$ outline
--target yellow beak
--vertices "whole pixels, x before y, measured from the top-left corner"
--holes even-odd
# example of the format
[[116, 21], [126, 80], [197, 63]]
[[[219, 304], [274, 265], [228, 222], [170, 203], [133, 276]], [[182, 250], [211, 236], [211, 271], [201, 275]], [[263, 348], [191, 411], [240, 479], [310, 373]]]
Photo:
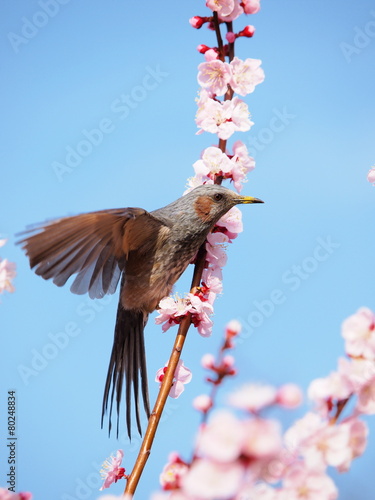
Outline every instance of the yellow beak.
[[245, 204], [260, 203], [264, 203], [263, 201], [257, 198], [248, 196], [238, 196], [235, 201], [239, 204]]

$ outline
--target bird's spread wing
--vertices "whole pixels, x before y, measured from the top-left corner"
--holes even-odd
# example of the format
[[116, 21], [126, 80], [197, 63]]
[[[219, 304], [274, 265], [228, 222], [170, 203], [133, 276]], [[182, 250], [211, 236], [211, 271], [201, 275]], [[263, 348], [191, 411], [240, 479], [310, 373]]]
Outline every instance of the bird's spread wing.
[[[137, 208], [126, 208], [100, 211], [64, 218], [38, 225], [22, 233], [23, 238], [16, 243], [21, 244], [30, 260], [30, 267], [35, 269], [35, 273], [46, 279], [52, 279], [56, 285], [63, 286], [72, 275], [76, 275], [71, 287], [72, 293], [81, 294], [88, 292], [91, 298], [100, 298], [107, 294], [114, 293], [126, 261], [127, 253], [137, 247], [147, 246], [148, 231], [133, 231], [136, 226], [141, 227], [141, 218], [146, 228], [163, 224], [143, 209]], [[137, 234], [137, 238], [132, 237], [127, 233]]]

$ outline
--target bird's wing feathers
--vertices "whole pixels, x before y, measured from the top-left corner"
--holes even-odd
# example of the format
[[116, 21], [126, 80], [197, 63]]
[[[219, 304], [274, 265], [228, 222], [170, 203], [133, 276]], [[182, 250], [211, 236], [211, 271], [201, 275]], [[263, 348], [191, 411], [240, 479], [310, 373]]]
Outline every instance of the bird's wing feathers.
[[[129, 251], [146, 246], [149, 234], [148, 228], [164, 224], [142, 209], [136, 208], [126, 208], [100, 211], [60, 219], [36, 226], [21, 234], [26, 237], [19, 241], [30, 260], [30, 267], [35, 269], [35, 273], [46, 279], [53, 278], [53, 282], [59, 286], [63, 286], [72, 275], [76, 275], [70, 290], [78, 295], [88, 292], [91, 298], [99, 298], [106, 294], [114, 293], [116, 288]], [[141, 231], [141, 226], [146, 227], [145, 231]]]

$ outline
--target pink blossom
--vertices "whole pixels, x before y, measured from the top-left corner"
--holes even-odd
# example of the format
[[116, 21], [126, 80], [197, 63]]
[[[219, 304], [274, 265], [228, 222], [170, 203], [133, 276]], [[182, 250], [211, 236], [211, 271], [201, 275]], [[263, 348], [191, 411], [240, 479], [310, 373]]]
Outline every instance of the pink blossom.
[[233, 151], [234, 155], [231, 160], [233, 164], [232, 173], [232, 177], [234, 184], [235, 189], [239, 192], [242, 190], [242, 183], [246, 181], [246, 174], [255, 168], [255, 162], [253, 158], [249, 156], [248, 151], [245, 145], [240, 141], [236, 141], [233, 145]]
[[245, 437], [245, 433], [241, 422], [229, 411], [221, 411], [215, 413], [207, 425], [203, 426], [198, 436], [197, 445], [198, 452], [204, 456], [212, 460], [224, 463], [232, 462], [240, 456], [243, 442]]
[[28, 492], [16, 493], [11, 492], [7, 489], [3, 488], [0, 487], [0, 500], [32, 500], [32, 494]]
[[239, 389], [233, 392], [232, 393], [229, 398], [229, 402], [232, 406], [256, 413], [266, 407], [271, 405], [275, 402], [277, 393], [276, 389], [272, 386], [268, 385], [248, 383]]
[[242, 327], [241, 323], [237, 320], [231, 320], [226, 324], [225, 329], [225, 335], [227, 339], [230, 339], [237, 336], [241, 333]]
[[361, 356], [370, 360], [375, 360], [375, 315], [369, 308], [362, 307], [354, 314], [345, 320], [342, 325], [342, 335], [346, 341], [345, 345], [347, 354], [350, 356], [357, 357]]
[[277, 391], [276, 398], [277, 403], [282, 406], [288, 408], [293, 408], [298, 407], [301, 403], [303, 398], [301, 389], [295, 384], [289, 383], [291, 384], [286, 384], [281, 386]]
[[349, 430], [349, 443], [350, 455], [347, 461], [340, 464], [338, 468], [339, 472], [346, 472], [349, 470], [352, 460], [362, 455], [366, 448], [367, 443], [368, 429], [366, 423], [355, 418], [350, 418], [342, 423], [343, 426], [348, 426]]
[[189, 498], [204, 500], [226, 500], [231, 498], [239, 489], [243, 480], [244, 470], [243, 466], [238, 462], [223, 464], [219, 463], [203, 458], [194, 461], [189, 471], [182, 480], [183, 488], [183, 493], [187, 494]]
[[303, 464], [299, 463], [289, 469], [283, 481], [282, 496], [280, 497], [284, 500], [335, 500], [338, 496], [338, 492], [334, 483], [330, 477], [322, 472], [312, 470], [305, 468]]
[[228, 89], [228, 84], [231, 79], [231, 73], [229, 63], [223, 62], [219, 59], [214, 60], [209, 62], [205, 62], [201, 63], [198, 67], [198, 82], [203, 88], [207, 88], [211, 93], [220, 96], [225, 94]]
[[215, 60], [218, 59], [219, 55], [216, 49], [214, 48], [210, 48], [204, 52], [204, 55], [206, 62], [210, 62]]
[[346, 463], [351, 458], [350, 439], [350, 430], [348, 426], [340, 424], [332, 425], [325, 423], [301, 445], [302, 454], [305, 459], [307, 466], [315, 470], [325, 470], [327, 465], [339, 467]]
[[242, 131], [244, 132], [249, 130], [253, 124], [249, 119], [250, 114], [246, 103], [238, 98], [239, 97], [235, 97], [230, 101], [229, 101], [233, 109], [231, 115], [232, 120], [235, 126], [235, 131]]
[[155, 319], [156, 324], [163, 324], [162, 329], [163, 332], [167, 331], [173, 324], [179, 324], [181, 321], [187, 314], [190, 310], [190, 304], [184, 299], [179, 298], [175, 300], [171, 297], [166, 297], [160, 301], [158, 311], [159, 315]]
[[129, 494], [126, 494], [121, 496], [107, 495], [102, 495], [96, 500], [132, 500], [133, 496]]
[[233, 164], [226, 154], [221, 151], [218, 147], [207, 147], [203, 152], [200, 160], [198, 160], [192, 165], [195, 171], [197, 176], [205, 176], [214, 179], [215, 175], [223, 175], [223, 174], [231, 171]]
[[245, 14], [254, 14], [259, 12], [260, 8], [260, 0], [242, 0], [242, 5]]
[[338, 364], [338, 371], [341, 376], [346, 382], [350, 387], [351, 392], [358, 392], [367, 384], [374, 379], [375, 375], [375, 366], [374, 362], [366, 359], [360, 358], [354, 358], [348, 359], [344, 358], [340, 358]]
[[349, 444], [350, 436], [349, 427], [341, 424], [331, 425], [317, 415], [312, 413], [307, 413], [304, 417], [295, 423], [285, 434], [285, 440], [290, 450], [297, 449], [305, 459], [306, 463], [311, 469], [323, 471], [329, 465], [339, 467], [350, 459], [351, 453]]
[[199, 52], [203, 54], [205, 54], [205, 52], [206, 52], [211, 48], [203, 44], [201, 44], [197, 46], [198, 53]]
[[200, 335], [207, 337], [212, 334], [212, 329], [213, 323], [209, 316], [213, 314], [213, 308], [211, 304], [207, 301], [203, 301], [198, 297], [192, 294], [188, 295], [191, 305], [192, 322], [197, 329]]
[[234, 42], [236, 38], [236, 37], [235, 33], [231, 32], [227, 32], [226, 34], [226, 38], [229, 43], [234, 43]]
[[8, 261], [7, 259], [2, 260], [0, 257], [0, 293], [5, 292], [3, 291], [14, 292], [15, 289], [11, 281], [11, 280], [15, 278], [16, 274], [16, 264]]
[[[184, 390], [184, 385], [190, 382], [192, 378], [192, 374], [190, 370], [186, 367], [180, 358], [175, 371], [171, 389], [170, 388], [169, 396], [176, 399], [181, 395]], [[163, 368], [158, 369], [156, 374], [155, 381], [161, 384], [168, 367], [168, 361]]]
[[236, 207], [232, 207], [225, 215], [220, 218], [216, 225], [226, 230], [225, 233], [230, 239], [234, 239], [238, 235], [236, 234], [243, 232], [242, 214], [241, 210]]
[[199, 16], [195, 16], [189, 19], [189, 21], [190, 25], [194, 28], [198, 29], [202, 27], [202, 26], [207, 20], [208, 19]]
[[212, 407], [213, 406], [213, 402], [211, 398], [207, 395], [203, 394], [194, 398], [193, 403], [192, 402], [194, 409], [195, 409], [203, 413], [207, 413]]
[[235, 498], [235, 500], [281, 500], [280, 492], [272, 487], [265, 483], [259, 482], [261, 483], [243, 485], [243, 486], [238, 493]]
[[4, 246], [6, 244], [7, 240], [8, 239], [0, 239], [0, 247]]
[[373, 377], [368, 383], [362, 386], [358, 394], [358, 399], [356, 407], [358, 411], [362, 413], [371, 415], [375, 414], [375, 377]]
[[248, 25], [242, 30], [238, 33], [238, 36], [241, 37], [241, 36], [250, 38], [251, 37], [254, 35], [255, 31], [255, 27], [251, 25]]
[[282, 442], [281, 439], [281, 428], [278, 421], [255, 418], [243, 421], [243, 428], [245, 435], [242, 444], [242, 451], [246, 456], [261, 459], [270, 459], [273, 457], [277, 456], [281, 449]]
[[164, 467], [159, 479], [161, 485], [164, 490], [173, 490], [179, 488], [181, 485], [181, 480], [186, 474], [188, 470], [188, 466], [177, 454], [173, 453], [169, 455], [169, 461]]
[[207, 0], [206, 2], [206, 6], [215, 12], [219, 12], [223, 14], [224, 15], [228, 15], [233, 11], [235, 2], [236, 0]]
[[238, 1], [239, 0], [234, 0], [233, 8], [230, 13], [224, 15], [224, 11], [218, 11], [218, 15], [220, 20], [224, 22], [230, 22], [236, 19], [244, 12]]
[[202, 95], [201, 90], [201, 96], [198, 102], [198, 110], [196, 116], [196, 125], [202, 129], [197, 133], [201, 133], [201, 130], [212, 133], [217, 133], [220, 139], [226, 140], [236, 131], [248, 131], [254, 123], [249, 120], [249, 111], [246, 103], [235, 97], [231, 100], [227, 100], [222, 102], [209, 98], [207, 93]]
[[214, 232], [216, 233], [211, 233], [207, 236], [206, 247], [207, 254], [206, 259], [214, 268], [219, 267], [221, 268], [224, 267], [227, 261], [227, 255], [225, 249], [225, 245], [230, 239], [224, 234], [220, 232]]
[[324, 378], [319, 378], [312, 381], [309, 386], [308, 391], [308, 397], [316, 403], [319, 410], [323, 412], [323, 415], [327, 415], [331, 408], [331, 403], [332, 399], [340, 401], [346, 399], [351, 393], [351, 386], [348, 382], [347, 378], [338, 372], [332, 372], [330, 375]]
[[212, 305], [217, 295], [222, 293], [223, 288], [222, 279], [218, 275], [217, 270], [208, 267], [203, 271], [202, 276], [202, 282], [204, 295], [206, 296], [209, 303]]
[[260, 66], [262, 60], [249, 58], [244, 61], [236, 57], [230, 62], [231, 77], [229, 82], [233, 90], [237, 93], [243, 96], [253, 92], [255, 90], [255, 86], [263, 82], [265, 77], [263, 69]]
[[208, 369], [213, 369], [213, 368], [215, 365], [215, 358], [212, 353], [208, 353], [204, 355], [203, 355], [201, 359], [201, 364], [203, 368]]
[[367, 177], [368, 181], [374, 185], [375, 185], [375, 166], [369, 170]]
[[103, 485], [101, 486], [100, 491], [106, 488], [109, 488], [110, 485], [117, 482], [121, 478], [125, 477], [125, 468], [120, 467], [124, 454], [122, 450], [118, 450], [115, 456], [111, 456], [103, 462], [103, 469], [101, 470], [101, 474], [104, 481]]

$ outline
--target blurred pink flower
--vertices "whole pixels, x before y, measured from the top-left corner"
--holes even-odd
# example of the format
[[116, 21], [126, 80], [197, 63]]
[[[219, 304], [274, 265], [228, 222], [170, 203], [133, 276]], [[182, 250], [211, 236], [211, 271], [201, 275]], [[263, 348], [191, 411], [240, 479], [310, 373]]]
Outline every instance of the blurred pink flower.
[[234, 461], [240, 456], [245, 434], [242, 424], [231, 412], [223, 410], [215, 413], [207, 424], [202, 427], [198, 435], [197, 444], [198, 453], [212, 460], [223, 463], [229, 463]]
[[374, 379], [375, 375], [375, 366], [374, 362], [366, 359], [360, 358], [352, 358], [348, 359], [344, 358], [340, 358], [338, 362], [338, 371], [340, 375], [344, 378], [349, 386], [351, 391], [357, 393], [367, 384]]
[[358, 399], [356, 407], [359, 412], [365, 414], [371, 415], [375, 414], [375, 377], [373, 377], [368, 383], [362, 386], [358, 394]]
[[350, 441], [350, 426], [339, 423], [332, 425], [317, 415], [311, 412], [306, 414], [303, 418], [297, 421], [285, 434], [285, 441], [289, 450], [297, 450], [304, 458], [308, 467], [315, 470], [320, 471], [325, 470], [328, 465], [339, 467], [346, 463], [351, 456]]
[[231, 79], [231, 70], [229, 64], [220, 60], [221, 59], [216, 59], [209, 62], [204, 62], [199, 65], [198, 68], [199, 71], [197, 76], [198, 82], [203, 88], [207, 88], [211, 93], [219, 96], [224, 95], [228, 89], [228, 84]]
[[0, 500], [32, 500], [32, 494], [28, 492], [14, 493], [8, 490], [9, 489], [1, 488], [0, 486]]
[[232, 498], [240, 488], [244, 474], [244, 468], [239, 462], [235, 462], [227, 464], [222, 464], [203, 458], [194, 461], [189, 471], [182, 480], [183, 491], [190, 499], [209, 500], [226, 500]]
[[15, 289], [11, 281], [15, 278], [16, 274], [16, 264], [8, 261], [7, 259], [2, 260], [0, 257], [0, 293], [5, 292], [3, 291], [14, 292]]
[[[169, 393], [169, 396], [176, 399], [181, 395], [184, 390], [184, 385], [190, 382], [192, 378], [192, 374], [190, 370], [184, 365], [183, 360], [180, 359], [177, 365], [174, 375], [172, 386]], [[168, 361], [163, 368], [158, 369], [155, 377], [155, 381], [160, 383], [160, 387], [162, 382], [168, 366]]]
[[213, 404], [213, 402], [211, 398], [207, 395], [205, 393], [194, 398], [193, 403], [192, 402], [194, 409], [195, 409], [203, 413], [207, 413], [208, 410], [212, 408]]
[[287, 408], [293, 408], [298, 407], [301, 403], [303, 399], [302, 391], [296, 384], [288, 383], [290, 384], [285, 384], [278, 388], [276, 396], [276, 402], [280, 405]]
[[169, 457], [169, 461], [164, 467], [159, 479], [161, 485], [164, 490], [173, 490], [179, 488], [181, 485], [181, 480], [186, 474], [188, 470], [188, 465], [175, 453], [171, 453]]
[[355, 418], [350, 418], [340, 425], [348, 426], [349, 430], [349, 441], [350, 455], [346, 462], [342, 462], [338, 468], [339, 472], [346, 472], [349, 470], [352, 460], [362, 455], [365, 450], [367, 444], [368, 428], [366, 423]]
[[117, 482], [121, 478], [125, 477], [125, 469], [122, 467], [120, 467], [124, 454], [122, 450], [118, 450], [115, 456], [111, 456], [103, 462], [103, 469], [101, 470], [101, 474], [104, 481], [103, 485], [101, 486], [100, 491], [107, 488], [112, 484]]
[[367, 177], [368, 181], [374, 185], [375, 185], [375, 166], [369, 170]]
[[281, 427], [278, 421], [258, 418], [253, 418], [243, 421], [243, 428], [245, 435], [242, 444], [242, 452], [248, 457], [258, 459], [270, 459], [278, 455], [281, 450], [282, 443], [281, 434]]
[[226, 338], [232, 338], [237, 336], [241, 333], [242, 327], [241, 323], [237, 320], [231, 320], [226, 324], [225, 329], [225, 334]]
[[310, 383], [308, 390], [308, 397], [315, 402], [319, 411], [321, 411], [324, 416], [327, 416], [331, 408], [332, 399], [339, 401], [346, 399], [350, 395], [352, 390], [351, 386], [348, 382], [347, 378], [338, 372], [332, 372], [329, 376], [322, 378], [317, 378]]
[[357, 357], [361, 356], [370, 360], [375, 360], [375, 314], [368, 308], [362, 307], [354, 314], [345, 320], [342, 325], [342, 335], [346, 341], [345, 345], [347, 354], [350, 356]]
[[273, 386], [253, 383], [248, 383], [230, 394], [228, 401], [232, 406], [246, 410], [253, 413], [257, 413], [264, 408], [275, 403], [277, 391]]
[[308, 469], [304, 467], [302, 463], [298, 463], [289, 469], [283, 481], [282, 496], [280, 497], [284, 500], [335, 500], [338, 496], [337, 488], [331, 478], [327, 475], [321, 472]]
[[263, 82], [265, 77], [263, 69], [261, 67], [262, 60], [249, 58], [243, 61], [237, 57], [234, 57], [230, 64], [229, 72], [231, 76], [229, 80], [229, 84], [235, 92], [243, 96], [253, 92], [255, 90], [255, 86]]
[[242, 0], [242, 5], [245, 14], [254, 14], [260, 11], [260, 0]]

